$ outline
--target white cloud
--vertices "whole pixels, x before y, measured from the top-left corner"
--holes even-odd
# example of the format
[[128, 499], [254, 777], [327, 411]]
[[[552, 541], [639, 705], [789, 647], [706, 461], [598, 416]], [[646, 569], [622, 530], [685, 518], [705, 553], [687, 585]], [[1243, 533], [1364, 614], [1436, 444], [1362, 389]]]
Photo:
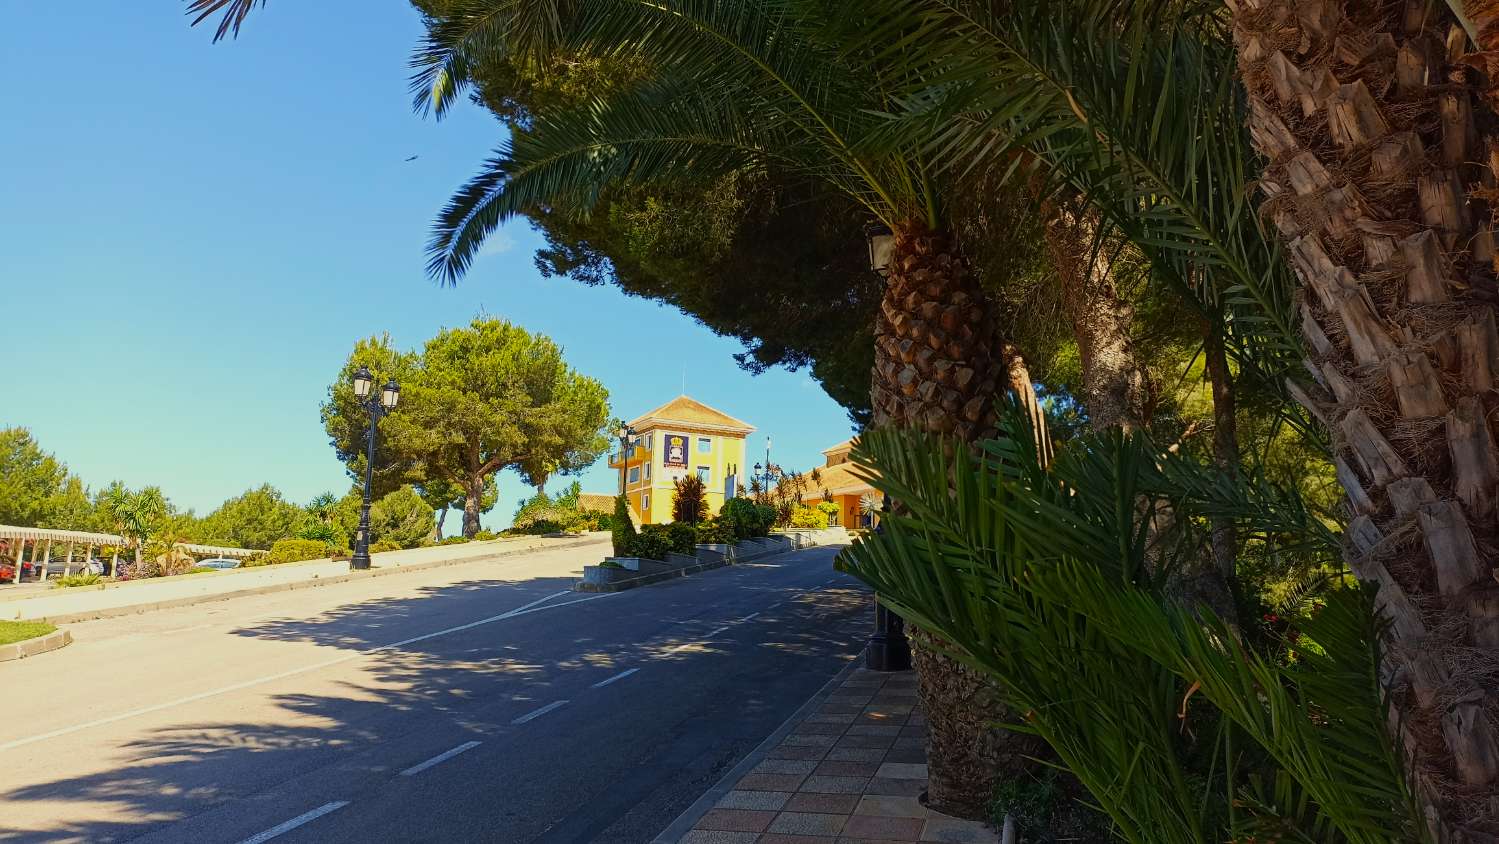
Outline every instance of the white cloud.
[[488, 237], [477, 253], [481, 257], [504, 254], [510, 251], [517, 245], [515, 239], [504, 231], [494, 233]]

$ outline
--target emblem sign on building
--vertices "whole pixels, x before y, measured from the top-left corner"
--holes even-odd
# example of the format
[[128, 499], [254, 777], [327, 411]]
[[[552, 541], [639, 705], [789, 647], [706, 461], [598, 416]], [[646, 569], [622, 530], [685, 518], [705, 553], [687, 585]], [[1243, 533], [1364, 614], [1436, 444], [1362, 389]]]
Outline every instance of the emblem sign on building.
[[668, 468], [686, 468], [688, 461], [688, 451], [689, 439], [686, 435], [678, 434], [665, 434], [663, 446], [664, 456], [663, 465]]

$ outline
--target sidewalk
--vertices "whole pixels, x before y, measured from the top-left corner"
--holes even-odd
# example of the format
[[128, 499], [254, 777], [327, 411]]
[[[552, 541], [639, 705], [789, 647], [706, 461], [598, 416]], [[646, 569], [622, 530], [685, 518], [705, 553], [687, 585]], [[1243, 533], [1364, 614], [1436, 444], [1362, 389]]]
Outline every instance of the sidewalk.
[[102, 584], [98, 586], [9, 592], [0, 589], [0, 619], [37, 620], [65, 623], [189, 605], [209, 601], [329, 584], [471, 562], [529, 552], [570, 548], [605, 542], [609, 535], [597, 532], [576, 538], [520, 537], [380, 553], [373, 556], [373, 570], [351, 573], [348, 561], [317, 560], [199, 574]]
[[675, 842], [693, 844], [911, 844], [918, 842], [952, 842], [956, 844], [995, 844], [998, 834], [981, 823], [956, 819], [926, 809], [917, 798], [926, 789], [925, 719], [917, 708], [914, 672], [882, 673], [860, 668], [848, 672], [840, 684], [794, 726]]

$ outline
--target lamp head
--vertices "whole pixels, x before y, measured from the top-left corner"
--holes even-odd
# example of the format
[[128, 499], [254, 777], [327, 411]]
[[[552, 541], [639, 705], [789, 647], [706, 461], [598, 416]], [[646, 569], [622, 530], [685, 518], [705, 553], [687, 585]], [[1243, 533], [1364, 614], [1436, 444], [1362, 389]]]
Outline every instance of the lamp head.
[[368, 367], [361, 365], [352, 377], [352, 384], [355, 395], [362, 399], [369, 395], [374, 379]]

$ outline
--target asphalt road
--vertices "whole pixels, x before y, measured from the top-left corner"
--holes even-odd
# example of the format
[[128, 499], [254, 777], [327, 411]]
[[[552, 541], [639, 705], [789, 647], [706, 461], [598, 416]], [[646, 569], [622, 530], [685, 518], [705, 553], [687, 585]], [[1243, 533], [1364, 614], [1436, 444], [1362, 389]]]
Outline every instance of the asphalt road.
[[601, 595], [565, 591], [581, 565], [598, 558], [600, 548], [558, 551], [70, 626], [76, 642], [61, 651], [0, 666], [0, 699], [6, 726], [0, 736], [0, 841], [287, 842], [648, 842], [814, 693], [862, 647], [872, 613], [866, 589], [830, 568], [834, 549], [812, 549], [627, 592]]

